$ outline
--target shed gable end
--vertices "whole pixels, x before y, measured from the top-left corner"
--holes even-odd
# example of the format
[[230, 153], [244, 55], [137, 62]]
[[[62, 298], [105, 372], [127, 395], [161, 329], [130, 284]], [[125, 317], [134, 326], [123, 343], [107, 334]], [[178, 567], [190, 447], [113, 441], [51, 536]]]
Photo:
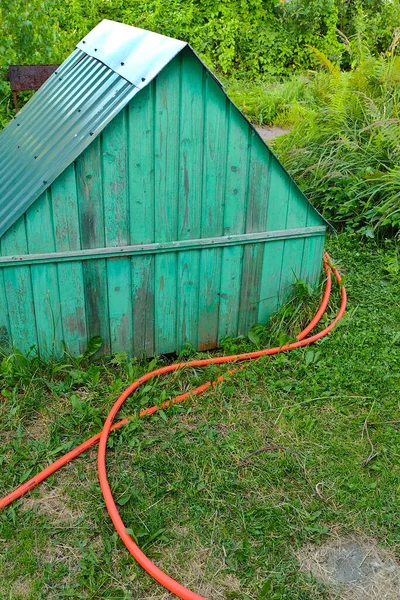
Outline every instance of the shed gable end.
[[[82, 351], [87, 339], [100, 334], [104, 352], [123, 350], [130, 354], [174, 352], [188, 342], [200, 349], [215, 347], [223, 336], [247, 332], [256, 321], [264, 322], [287, 297], [292, 283], [297, 277], [314, 284], [318, 279], [322, 258], [324, 223], [262, 140], [189, 48], [185, 48], [151, 83], [141, 90], [77, 159], [53, 183], [1, 238], [1, 255], [54, 255], [40, 262], [38, 258], [2, 267], [5, 286], [4, 310], [0, 312], [0, 332], [19, 346], [34, 343], [44, 353], [60, 353], [62, 339], [75, 355]], [[121, 253], [118, 249], [141, 245], [157, 245], [157, 251]], [[285, 232], [267, 238], [266, 232]], [[238, 242], [217, 242], [229, 237]], [[110, 250], [107, 255], [98, 252], [99, 248]]]

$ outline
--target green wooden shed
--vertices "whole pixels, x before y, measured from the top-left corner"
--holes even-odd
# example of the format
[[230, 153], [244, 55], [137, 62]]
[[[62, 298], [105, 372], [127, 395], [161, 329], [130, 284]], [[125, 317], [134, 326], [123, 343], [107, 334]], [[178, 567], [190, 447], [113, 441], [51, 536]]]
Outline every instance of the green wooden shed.
[[224, 336], [246, 334], [255, 322], [264, 323], [290, 293], [292, 284], [298, 277], [315, 285], [320, 274], [326, 224], [251, 125], [229, 99], [215, 76], [209, 71], [187, 43], [105, 19], [85, 37], [67, 59], [0, 134], [0, 344], [27, 352], [32, 348], [45, 355], [61, 353], [65, 344], [72, 354], [79, 354], [92, 336], [102, 336], [104, 353], [125, 351], [130, 355], [151, 355], [179, 351], [187, 341], [199, 350], [216, 347]]

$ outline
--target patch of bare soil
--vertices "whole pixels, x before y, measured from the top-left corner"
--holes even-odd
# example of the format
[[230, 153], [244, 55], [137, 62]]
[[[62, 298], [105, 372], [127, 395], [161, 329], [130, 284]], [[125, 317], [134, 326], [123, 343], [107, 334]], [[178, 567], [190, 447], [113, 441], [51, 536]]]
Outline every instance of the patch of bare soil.
[[319, 546], [309, 544], [303, 547], [298, 553], [297, 557], [300, 563], [301, 570], [312, 574], [318, 579], [331, 586], [331, 598], [337, 600], [400, 600], [400, 565], [389, 551], [380, 547], [375, 540], [363, 536], [355, 535], [334, 538]]
[[260, 135], [264, 141], [268, 141], [280, 136], [290, 133], [290, 130], [284, 129], [278, 126], [268, 127], [263, 126], [265, 127], [256, 127], [257, 131]]

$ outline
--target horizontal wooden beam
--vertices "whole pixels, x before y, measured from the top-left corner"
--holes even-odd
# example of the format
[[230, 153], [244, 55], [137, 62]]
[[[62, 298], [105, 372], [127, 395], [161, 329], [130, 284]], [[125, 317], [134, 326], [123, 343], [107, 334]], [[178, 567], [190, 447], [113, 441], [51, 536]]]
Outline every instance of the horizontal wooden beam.
[[238, 234], [209, 238], [145, 244], [104, 248], [82, 249], [72, 251], [56, 252], [41, 254], [13, 255], [0, 257], [0, 267], [10, 267], [18, 265], [24, 265], [78, 261], [105, 258], [115, 258], [125, 256], [131, 256], [206, 249], [220, 247], [269, 242], [290, 239], [325, 235], [326, 229], [324, 225], [304, 228], [265, 232]]

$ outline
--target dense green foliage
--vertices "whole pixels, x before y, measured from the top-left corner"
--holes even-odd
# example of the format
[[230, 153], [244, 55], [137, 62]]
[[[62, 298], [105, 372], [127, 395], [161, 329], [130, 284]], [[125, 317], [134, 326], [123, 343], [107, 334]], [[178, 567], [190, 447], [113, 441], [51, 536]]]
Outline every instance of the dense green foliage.
[[311, 44], [335, 60], [347, 64], [352, 63], [348, 52], [349, 40], [362, 34], [372, 53], [385, 51], [391, 42], [394, 25], [400, 25], [400, 0], [306, 0], [233, 0], [216, 2], [212, 0], [140, 0], [73, 0], [67, 3], [56, 0], [15, 0], [11, 4], [6, 0], [0, 0], [0, 18], [2, 25], [0, 36], [0, 67], [4, 68], [13, 63], [57, 62], [66, 57], [81, 38], [103, 18], [110, 18], [187, 40], [212, 68], [222, 73], [254, 79], [263, 76], [282, 76], [315, 65], [315, 59], [306, 44]]
[[335, 31], [338, 20], [338, 10], [333, 0], [314, 0], [306, 3], [296, 0], [286, 3], [273, 0], [235, 0], [220, 2], [213, 0], [172, 0], [168, 3], [161, 0], [150, 0], [123, 2], [119, 0], [73, 0], [67, 4], [56, 0], [32, 0], [28, 3], [20, 1], [13, 3], [11, 11], [7, 0], [1, 0], [5, 36], [2, 60], [5, 65], [8, 61], [33, 62], [38, 52], [43, 62], [46, 56], [58, 60], [72, 49], [74, 44], [103, 18], [110, 18], [146, 28], [189, 41], [212, 67], [227, 73], [240, 71], [251, 77], [264, 73], [285, 73], [288, 68], [303, 68], [311, 63], [305, 44], [320, 42], [322, 51], [340, 52], [341, 45]]
[[[371, 240], [367, 245], [343, 235], [328, 245], [333, 258], [341, 262], [349, 294], [349, 308], [346, 319], [327, 338], [308, 348], [254, 361], [222, 385], [148, 419], [135, 420], [111, 437], [107, 463], [112, 487], [124, 520], [145, 551], [171, 574], [208, 599], [245, 600], [326, 600], [332, 596], [324, 586], [299, 571], [296, 553], [306, 542], [320, 543], [349, 532], [363, 532], [399, 553], [399, 407], [399, 263], [390, 241], [379, 247]], [[0, 598], [35, 600], [49, 598], [160, 599], [164, 592], [139, 568], [117, 538], [104, 506], [96, 477], [96, 451], [92, 449], [0, 514], [0, 537], [6, 552], [0, 553]], [[129, 360], [123, 354], [89, 364], [85, 358], [48, 363], [12, 354], [1, 362], [0, 440], [0, 496], [101, 428], [101, 424], [116, 395], [136, 377], [164, 362]], [[216, 377], [229, 366], [186, 371], [151, 382], [128, 401], [124, 414], [137, 414], [139, 407], [147, 406]], [[280, 332], [293, 335], [305, 316], [303, 306], [311, 301], [302, 294], [281, 312]], [[259, 329], [251, 344], [245, 340], [226, 340], [226, 350], [248, 350], [278, 335], [278, 317], [273, 331]], [[371, 423], [369, 434], [378, 456], [365, 467], [371, 449], [363, 429], [366, 420]], [[284, 446], [288, 451], [251, 453], [268, 444]], [[336, 295], [326, 318], [331, 318], [338, 305]], [[314, 493], [317, 483], [322, 499]], [[305, 463], [307, 481], [301, 463]]]

